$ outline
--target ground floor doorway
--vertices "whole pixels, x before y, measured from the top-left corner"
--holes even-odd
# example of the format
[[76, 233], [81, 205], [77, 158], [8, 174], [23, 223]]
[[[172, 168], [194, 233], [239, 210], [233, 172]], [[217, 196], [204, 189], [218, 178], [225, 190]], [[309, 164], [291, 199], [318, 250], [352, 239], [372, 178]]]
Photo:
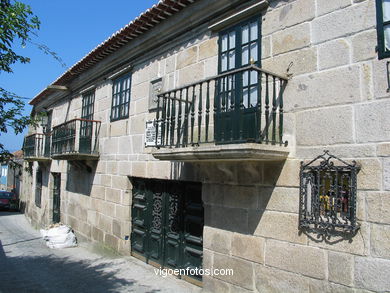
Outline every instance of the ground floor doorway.
[[52, 173], [53, 179], [53, 223], [59, 223], [61, 219], [60, 214], [60, 210], [61, 196], [60, 192], [61, 188], [61, 173]]
[[[165, 180], [157, 180], [136, 178], [132, 178], [133, 190], [132, 215], [131, 249], [133, 255], [157, 267], [177, 269], [202, 269], [203, 249], [203, 237], [204, 213], [201, 195], [201, 183], [188, 182]], [[196, 275], [190, 276], [182, 275], [181, 277], [197, 283], [201, 283], [201, 275]]]

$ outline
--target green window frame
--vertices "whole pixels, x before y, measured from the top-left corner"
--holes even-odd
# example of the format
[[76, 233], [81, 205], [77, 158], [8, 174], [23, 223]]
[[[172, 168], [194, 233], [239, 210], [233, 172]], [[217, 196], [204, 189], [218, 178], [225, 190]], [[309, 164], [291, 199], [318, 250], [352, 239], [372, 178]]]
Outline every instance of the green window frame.
[[[261, 18], [257, 16], [250, 19], [246, 20], [224, 30], [219, 33], [219, 53], [218, 72], [223, 73], [249, 65], [252, 57], [255, 65], [261, 66]], [[227, 57], [227, 64], [223, 61]]]
[[[224, 30], [219, 33], [219, 41], [218, 45], [219, 49], [218, 58], [218, 73], [221, 74], [253, 64], [261, 68], [261, 16], [255, 16], [239, 23]], [[255, 106], [257, 102], [258, 80], [258, 76], [256, 72], [244, 72], [239, 79], [241, 80], [231, 80], [232, 76], [225, 81], [226, 85], [226, 89], [222, 89], [223, 83], [219, 91], [220, 94], [230, 96], [234, 90], [236, 96], [243, 95], [243, 106], [246, 108], [250, 108]]]
[[111, 121], [121, 120], [129, 117], [130, 94], [131, 84], [131, 74], [126, 74], [114, 80], [113, 85], [112, 100], [111, 117]]
[[93, 91], [82, 95], [82, 112], [81, 117], [82, 119], [93, 120], [94, 110], [95, 93]]
[[378, 53], [378, 59], [382, 59], [390, 57], [390, 0], [376, 0], [376, 5], [377, 27], [377, 35], [378, 45], [377, 49]]

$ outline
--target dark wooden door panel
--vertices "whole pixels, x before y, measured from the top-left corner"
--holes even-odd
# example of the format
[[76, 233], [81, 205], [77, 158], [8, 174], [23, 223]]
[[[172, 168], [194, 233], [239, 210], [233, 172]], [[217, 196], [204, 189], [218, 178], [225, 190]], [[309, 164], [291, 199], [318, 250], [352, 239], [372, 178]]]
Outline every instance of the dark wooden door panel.
[[59, 223], [60, 221], [60, 205], [61, 199], [60, 195], [61, 183], [61, 174], [59, 173], [52, 173], [53, 175], [53, 222], [55, 223]]
[[132, 214], [132, 226], [131, 241], [132, 249], [146, 258], [148, 251], [149, 228], [148, 215], [149, 211], [148, 206], [147, 191], [146, 187], [145, 182], [139, 180], [133, 181], [133, 191]]
[[[176, 269], [187, 268], [202, 268], [203, 246], [203, 207], [201, 197], [201, 183], [138, 179], [133, 179], [132, 229], [131, 237], [132, 251], [145, 257], [145, 260], [153, 264]], [[191, 276], [199, 280], [201, 276]]]

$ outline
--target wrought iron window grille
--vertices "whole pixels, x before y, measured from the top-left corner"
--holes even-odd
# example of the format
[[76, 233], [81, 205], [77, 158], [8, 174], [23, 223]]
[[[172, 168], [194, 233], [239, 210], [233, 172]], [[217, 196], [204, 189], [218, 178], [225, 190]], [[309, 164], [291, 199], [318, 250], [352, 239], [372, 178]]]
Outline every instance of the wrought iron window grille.
[[354, 234], [359, 228], [356, 217], [357, 174], [360, 168], [355, 161], [348, 163], [329, 153], [326, 149], [324, 154], [320, 155], [308, 163], [301, 162], [300, 173], [300, 192], [299, 215], [299, 228], [303, 230], [308, 230], [322, 234], [328, 235], [337, 234]]

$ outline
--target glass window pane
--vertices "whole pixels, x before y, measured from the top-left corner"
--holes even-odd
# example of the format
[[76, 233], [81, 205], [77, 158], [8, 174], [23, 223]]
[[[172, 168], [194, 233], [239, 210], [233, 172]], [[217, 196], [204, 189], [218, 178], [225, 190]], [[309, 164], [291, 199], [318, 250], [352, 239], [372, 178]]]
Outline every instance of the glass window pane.
[[235, 31], [233, 31], [229, 33], [229, 49], [231, 49], [235, 48], [235, 41], [236, 43], [235, 39], [236, 35]]
[[242, 43], [247, 43], [249, 40], [249, 29], [248, 25], [246, 25], [242, 27]]
[[228, 82], [228, 90], [231, 91], [234, 87], [234, 80], [233, 76], [228, 76], [227, 80]]
[[253, 57], [253, 59], [255, 62], [258, 61], [258, 47], [257, 42], [250, 44], [250, 55], [252, 59]]
[[248, 45], [247, 45], [243, 47], [242, 50], [242, 65], [245, 65], [249, 63], [249, 50]]
[[226, 71], [227, 69], [227, 53], [223, 53], [221, 57], [221, 69], [222, 71]]
[[117, 93], [114, 97], [113, 104], [115, 106], [116, 106], [118, 102], [118, 98], [119, 96]]
[[244, 71], [242, 75], [243, 83], [244, 88], [246, 86], [248, 86], [248, 71]]
[[251, 87], [250, 92], [250, 105], [254, 107], [255, 105], [256, 107], [257, 101], [257, 86], [253, 87]]
[[258, 75], [257, 71], [251, 71], [250, 76], [250, 83], [251, 85], [256, 84], [257, 84], [258, 79]]
[[244, 88], [246, 89], [243, 89], [243, 104], [245, 108], [248, 108], [249, 104], [248, 103], [249, 94], [248, 93], [248, 88]]
[[384, 37], [385, 49], [386, 51], [390, 50], [390, 25], [388, 25], [384, 27]]
[[251, 41], [259, 39], [258, 38], [258, 27], [257, 20], [256, 22], [252, 22], [250, 25], [250, 39]]
[[221, 47], [222, 52], [226, 51], [227, 50], [228, 40], [227, 34], [226, 34], [222, 36], [222, 43], [221, 41], [222, 45], [222, 49]]
[[229, 52], [229, 69], [234, 69], [235, 67], [235, 51], [233, 50]]
[[383, 0], [383, 21], [389, 21], [390, 19], [390, 0]]

